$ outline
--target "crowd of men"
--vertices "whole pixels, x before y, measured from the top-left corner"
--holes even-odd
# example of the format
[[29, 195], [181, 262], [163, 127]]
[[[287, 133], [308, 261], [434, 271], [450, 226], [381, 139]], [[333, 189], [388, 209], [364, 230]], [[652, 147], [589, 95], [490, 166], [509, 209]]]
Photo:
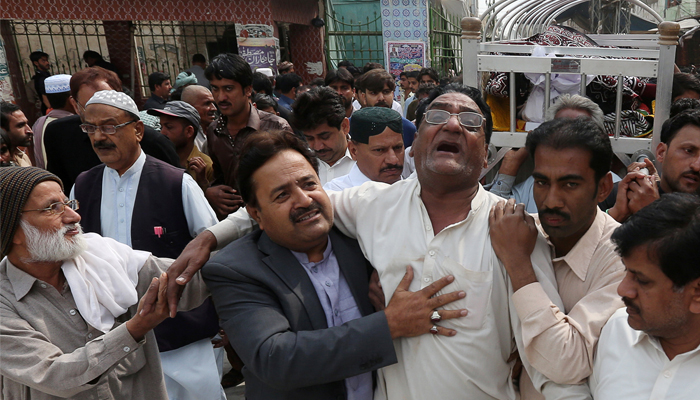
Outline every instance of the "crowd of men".
[[[171, 76], [157, 71], [148, 77], [151, 96], [141, 108], [123, 89], [118, 76], [97, 52], [83, 55], [89, 67], [70, 75], [50, 75], [48, 56], [36, 57], [35, 87], [46, 112], [31, 128], [24, 112], [14, 104], [1, 103], [0, 234], [0, 389], [6, 398], [225, 399], [223, 387], [244, 381], [247, 399], [616, 399], [696, 399], [700, 384], [700, 196], [700, 81], [690, 74], [675, 75], [671, 118], [663, 124], [655, 161], [633, 162], [621, 178], [612, 172], [613, 152], [599, 106], [583, 96], [560, 96], [546, 113], [546, 121], [528, 134], [525, 148], [509, 151], [492, 182], [481, 181], [493, 127], [490, 108], [479, 90], [442, 80], [431, 67], [400, 74], [399, 81], [379, 64], [369, 63], [361, 71], [347, 61], [306, 86], [289, 61], [279, 64], [277, 76], [265, 69], [254, 72], [241, 56], [221, 53], [208, 62], [199, 54], [171, 85]], [[234, 369], [222, 377], [224, 353]]]

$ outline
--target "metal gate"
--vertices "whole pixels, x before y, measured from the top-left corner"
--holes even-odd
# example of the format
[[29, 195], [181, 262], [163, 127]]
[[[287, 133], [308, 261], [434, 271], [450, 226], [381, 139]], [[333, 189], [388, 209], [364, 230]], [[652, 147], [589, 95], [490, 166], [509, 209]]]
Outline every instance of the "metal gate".
[[10, 25], [15, 42], [22, 74], [24, 82], [28, 82], [35, 73], [33, 64], [30, 60], [29, 56], [31, 52], [41, 50], [48, 54], [52, 65], [51, 74], [71, 74], [87, 67], [82, 58], [83, 51], [92, 50], [102, 54], [105, 60], [109, 60], [104, 29], [101, 21], [85, 20], [13, 20]]
[[452, 77], [460, 73], [461, 69], [461, 57], [462, 53], [461, 46], [461, 34], [460, 17], [448, 13], [439, 5], [430, 4], [429, 24], [428, 24], [430, 43], [431, 67], [438, 71], [439, 77]]
[[339, 61], [348, 60], [360, 69], [366, 62], [375, 62], [384, 65], [384, 57], [381, 16], [378, 12], [368, 13], [364, 20], [360, 19], [355, 20], [351, 18], [346, 20], [344, 15], [339, 16], [333, 8], [333, 4], [328, 0], [326, 10], [327, 27], [325, 35], [325, 47], [328, 67], [335, 69]]
[[191, 67], [191, 59], [192, 55], [199, 53], [204, 55], [208, 60], [221, 53], [228, 52], [238, 53], [235, 27], [235, 23], [217, 22], [179, 21], [137, 21], [134, 25], [134, 39], [139, 70], [137, 76], [144, 97], [150, 96], [148, 85], [148, 74], [158, 71], [170, 74], [173, 85], [177, 74]]

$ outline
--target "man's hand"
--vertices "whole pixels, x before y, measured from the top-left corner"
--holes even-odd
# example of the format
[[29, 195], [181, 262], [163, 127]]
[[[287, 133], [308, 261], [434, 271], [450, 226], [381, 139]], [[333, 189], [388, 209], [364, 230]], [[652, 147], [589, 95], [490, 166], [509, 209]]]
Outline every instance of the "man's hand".
[[515, 204], [514, 198], [507, 201], [501, 201], [492, 207], [489, 217], [491, 243], [496, 255], [500, 259], [511, 279], [514, 292], [526, 285], [537, 281], [530, 258], [536, 244], [538, 232], [533, 217], [526, 213], [523, 204]]
[[244, 205], [244, 203], [241, 196], [237, 194], [236, 190], [229, 186], [223, 185], [216, 185], [208, 188], [205, 192], [205, 196], [219, 218], [222, 219], [234, 212], [240, 207]]
[[[412, 268], [408, 266], [407, 271], [397, 288], [390, 302], [384, 311], [387, 319], [392, 338], [418, 336], [429, 332], [435, 323], [431, 319], [431, 315], [437, 308], [465, 297], [467, 293], [460, 291], [433, 297], [436, 293], [455, 280], [453, 276], [444, 277], [419, 291], [415, 292], [407, 291], [413, 278]], [[448, 310], [440, 309], [439, 313], [442, 320], [467, 316], [467, 310]], [[447, 336], [454, 336], [457, 331], [438, 326], [436, 334]]]
[[202, 190], [205, 191], [209, 188], [209, 182], [206, 176], [206, 164], [201, 157], [192, 157], [188, 159], [188, 169], [192, 170], [195, 174], [196, 178], [195, 180]]
[[385, 298], [383, 290], [376, 270], [374, 270], [370, 277], [369, 286], [369, 293], [368, 295], [371, 303], [374, 307], [376, 311], [380, 311], [386, 308]]
[[[168, 317], [168, 308], [167, 304], [166, 293], [168, 282], [168, 277], [167, 273], [162, 273], [160, 278], [153, 278], [146, 292], [139, 302], [137, 309], [136, 315], [126, 322], [126, 327], [129, 332], [136, 341], [142, 340], [146, 333], [154, 328]], [[148, 305], [148, 312], [143, 309]]]
[[649, 168], [650, 174], [645, 174], [639, 170], [641, 163], [632, 163], [636, 166], [631, 167], [632, 171], [628, 172], [626, 176], [618, 183], [618, 191], [615, 204], [612, 208], [608, 210], [608, 214], [621, 224], [634, 213], [659, 198], [658, 190], [656, 180], [657, 180], [656, 171], [653, 167], [653, 165], [649, 160], [649, 163], [645, 163], [643, 167]]
[[177, 278], [171, 279], [168, 283], [167, 300], [171, 318], [175, 316], [177, 312], [177, 305], [185, 284], [189, 282], [195, 273], [200, 270], [205, 263], [209, 260], [210, 254], [217, 247], [217, 241], [215, 236], [210, 231], [206, 230], [202, 232], [187, 245], [180, 255], [170, 266], [167, 271], [168, 275]]
[[504, 156], [503, 160], [499, 169], [499, 173], [505, 175], [516, 176], [520, 168], [527, 158], [529, 153], [525, 147], [518, 149], [512, 149], [507, 152]]

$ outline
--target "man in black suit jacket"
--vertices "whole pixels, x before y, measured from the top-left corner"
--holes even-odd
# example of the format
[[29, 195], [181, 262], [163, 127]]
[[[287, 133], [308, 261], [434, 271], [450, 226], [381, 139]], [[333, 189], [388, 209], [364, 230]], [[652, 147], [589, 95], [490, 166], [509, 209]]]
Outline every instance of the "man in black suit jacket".
[[392, 338], [430, 333], [452, 336], [454, 331], [433, 325], [436, 320], [465, 316], [466, 310], [441, 310], [437, 316], [434, 309], [465, 296], [462, 291], [431, 297], [454, 279], [448, 276], [418, 292], [406, 291], [413, 277], [410, 267], [385, 311], [374, 312], [368, 296], [368, 284], [371, 267], [364, 258], [357, 242], [332, 229], [332, 211], [329, 200], [318, 180], [316, 158], [302, 140], [288, 132], [258, 132], [244, 141], [236, 176], [240, 192], [252, 217], [258, 222], [260, 229], [221, 250], [202, 270], [224, 328], [233, 346], [245, 364], [246, 399], [353, 399], [371, 400], [373, 396], [372, 371], [397, 361]]
[[[44, 135], [44, 146], [46, 153], [46, 169], [58, 176], [64, 182], [64, 191], [69, 192], [79, 174], [102, 163], [94, 151], [88, 135], [81, 130], [80, 126], [85, 104], [98, 90], [114, 90], [121, 91], [121, 82], [115, 73], [99, 67], [92, 67], [81, 70], [72, 75], [70, 83], [71, 93], [71, 101], [79, 115], [65, 117], [54, 121], [46, 127]], [[179, 158], [171, 141], [147, 125], [140, 145], [144, 152], [167, 163], [180, 168]]]

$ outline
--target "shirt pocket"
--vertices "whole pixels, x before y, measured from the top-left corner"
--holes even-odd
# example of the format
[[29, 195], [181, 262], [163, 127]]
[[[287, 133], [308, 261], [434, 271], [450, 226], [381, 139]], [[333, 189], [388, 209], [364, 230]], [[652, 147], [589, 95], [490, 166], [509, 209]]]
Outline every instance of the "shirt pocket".
[[448, 320], [439, 324], [454, 329], [482, 329], [489, 311], [493, 280], [493, 271], [478, 271], [470, 270], [449, 258], [445, 257], [435, 268], [434, 279], [436, 280], [444, 276], [452, 275], [456, 278], [452, 283], [441, 290], [438, 295], [449, 293], [455, 291], [462, 290], [466, 293], [466, 297], [445, 305], [443, 308], [448, 310], [467, 309], [467, 316]]

